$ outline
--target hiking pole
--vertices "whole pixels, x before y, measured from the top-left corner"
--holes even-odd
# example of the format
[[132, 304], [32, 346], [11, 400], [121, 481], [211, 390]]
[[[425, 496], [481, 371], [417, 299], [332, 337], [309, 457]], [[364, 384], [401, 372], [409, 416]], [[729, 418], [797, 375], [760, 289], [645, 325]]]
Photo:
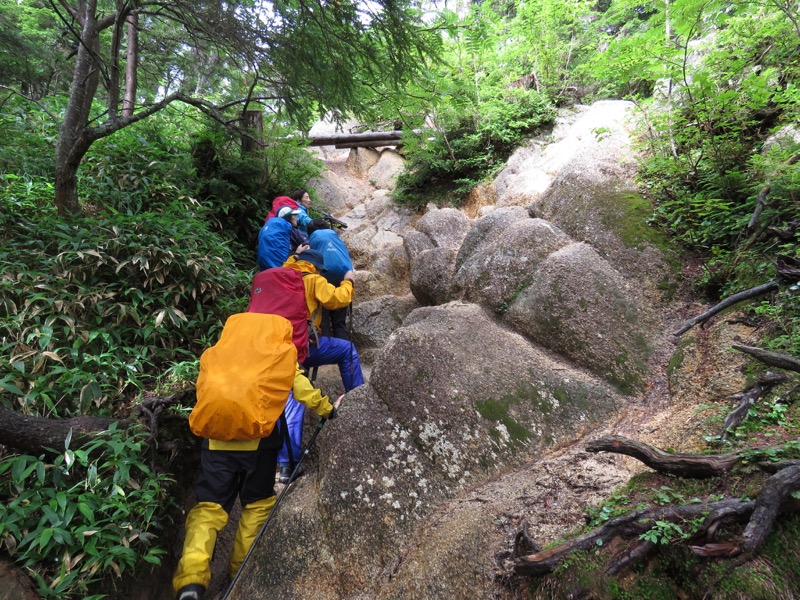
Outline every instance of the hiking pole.
[[288, 483], [284, 487], [277, 499], [276, 502], [252, 543], [240, 566], [220, 600], [226, 600], [233, 589], [243, 568], [250, 558], [253, 551], [257, 543], [261, 538], [291, 485], [300, 466], [304, 459], [309, 453], [317, 437], [324, 427], [328, 419], [322, 418], [319, 422], [311, 438], [303, 450]]
[[350, 345], [350, 372], [351, 382], [354, 375], [355, 367], [355, 360], [354, 356], [355, 352], [355, 346], [353, 338], [353, 321], [352, 306], [352, 302], [347, 306], [347, 313], [346, 318], [349, 318], [349, 329], [348, 334]]

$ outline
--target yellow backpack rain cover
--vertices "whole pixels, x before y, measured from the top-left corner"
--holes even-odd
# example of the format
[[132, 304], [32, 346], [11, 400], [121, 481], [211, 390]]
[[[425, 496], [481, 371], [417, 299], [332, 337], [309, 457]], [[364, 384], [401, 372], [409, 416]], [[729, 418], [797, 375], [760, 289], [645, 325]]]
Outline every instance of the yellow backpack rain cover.
[[218, 342], [203, 352], [200, 359], [200, 369], [196, 387], [197, 401], [189, 420], [191, 430], [195, 435], [221, 441], [257, 439], [268, 436], [283, 411], [294, 381], [297, 361], [297, 351], [292, 341], [292, 324], [286, 319], [276, 315], [256, 313], [241, 313], [230, 316], [226, 322]]

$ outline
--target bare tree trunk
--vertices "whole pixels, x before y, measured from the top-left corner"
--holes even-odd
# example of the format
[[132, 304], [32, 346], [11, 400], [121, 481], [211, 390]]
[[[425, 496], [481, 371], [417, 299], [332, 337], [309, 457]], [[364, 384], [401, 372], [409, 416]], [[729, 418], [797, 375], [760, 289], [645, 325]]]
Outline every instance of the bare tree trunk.
[[138, 58], [138, 15], [132, 14], [127, 17], [127, 48], [125, 78], [125, 90], [122, 107], [122, 115], [127, 117], [132, 116], [136, 105], [136, 97], [138, 82], [137, 76]]
[[120, 95], [120, 72], [119, 57], [122, 34], [123, 21], [119, 17], [114, 24], [112, 31], [112, 37], [110, 53], [110, 58], [108, 70], [108, 101], [107, 105], [108, 119], [111, 120], [116, 119], [119, 113]]
[[60, 214], [81, 214], [77, 191], [77, 169], [91, 142], [85, 139], [84, 133], [87, 128], [91, 105], [99, 83], [99, 70], [95, 60], [99, 47], [98, 24], [96, 18], [96, 8], [97, 0], [86, 0], [82, 7], [84, 11], [77, 16], [82, 27], [80, 37], [75, 68], [70, 91], [70, 98], [60, 130], [56, 150], [55, 189], [55, 202]]
[[243, 154], [251, 153], [263, 146], [263, 114], [261, 110], [245, 110], [243, 116], [243, 127], [250, 134], [242, 136], [241, 145]]

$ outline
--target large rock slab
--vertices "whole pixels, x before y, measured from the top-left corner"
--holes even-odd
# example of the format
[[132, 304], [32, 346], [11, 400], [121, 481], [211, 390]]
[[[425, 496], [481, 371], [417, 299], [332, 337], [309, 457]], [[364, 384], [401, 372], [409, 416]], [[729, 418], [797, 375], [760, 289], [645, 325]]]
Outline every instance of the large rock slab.
[[380, 156], [377, 162], [368, 170], [366, 178], [372, 186], [378, 189], [393, 189], [397, 178], [404, 168], [404, 159], [395, 150], [385, 149], [380, 152]]
[[500, 314], [506, 311], [517, 295], [529, 285], [539, 264], [550, 254], [572, 241], [560, 229], [541, 219], [531, 219], [520, 206], [495, 210], [477, 221], [467, 235], [456, 259], [456, 271], [453, 279], [454, 295], [488, 307]]
[[321, 203], [325, 207], [326, 211], [335, 215], [339, 215], [351, 208], [367, 201], [370, 197], [374, 190], [368, 183], [356, 178], [346, 176], [335, 170], [328, 169], [322, 172], [321, 176], [309, 181], [309, 187], [315, 190], [315, 196]]
[[435, 246], [443, 248], [449, 248], [457, 253], [471, 225], [470, 219], [462, 212], [454, 208], [441, 208], [431, 207], [426, 213], [416, 224], [416, 229], [429, 237]]
[[586, 368], [612, 383], [626, 394], [642, 388], [647, 370], [647, 362], [652, 351], [650, 341], [655, 334], [653, 317], [638, 300], [636, 290], [588, 245], [583, 243], [573, 243], [551, 254], [541, 262], [529, 286], [517, 296], [508, 310], [507, 321], [527, 336], [555, 352]]
[[409, 294], [402, 297], [387, 295], [356, 304], [352, 312], [354, 335], [354, 341], [359, 349], [366, 349], [381, 348], [386, 342], [393, 331], [402, 325], [403, 321], [412, 311], [420, 306], [414, 297]]
[[453, 269], [457, 252], [447, 247], [441, 247], [422, 251], [411, 261], [410, 284], [411, 292], [421, 305], [432, 305], [443, 304], [451, 300]]
[[[418, 308], [393, 332], [375, 364], [370, 383], [348, 394], [341, 417], [330, 424], [319, 438], [317, 462], [312, 471], [301, 480], [255, 550], [231, 600], [261, 598], [264, 589], [280, 590], [283, 598], [378, 598], [402, 562], [402, 546], [418, 534], [417, 526], [443, 502], [526, 461], [545, 446], [569, 439], [609, 414], [619, 404], [619, 397], [602, 383], [553, 360], [522, 337], [503, 329], [474, 304], [453, 303], [443, 306]], [[463, 540], [478, 544], [475, 533], [465, 530]]]

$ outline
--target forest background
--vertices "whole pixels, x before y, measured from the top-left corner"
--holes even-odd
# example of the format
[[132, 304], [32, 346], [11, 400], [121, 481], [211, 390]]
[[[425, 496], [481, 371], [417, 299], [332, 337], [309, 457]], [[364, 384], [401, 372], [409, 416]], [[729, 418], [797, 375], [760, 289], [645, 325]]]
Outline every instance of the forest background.
[[[642, 185], [652, 203], [651, 227], [663, 229], [701, 267], [694, 285], [699, 296], [711, 301], [775, 278], [777, 270], [799, 273], [798, 254], [800, 5], [791, 1], [495, 0], [459, 6], [409, 2], [170, 2], [0, 0], [0, 417], [127, 417], [145, 395], [166, 395], [194, 384], [199, 353], [216, 339], [226, 316], [243, 309], [253, 271], [254, 239], [273, 197], [304, 186], [322, 167], [305, 149], [309, 127], [320, 117], [356, 118], [368, 129], [403, 128], [407, 164], [394, 195], [395, 202], [421, 210], [428, 202], [459, 207], [471, 190], [499, 170], [516, 147], [551, 123], [558, 107], [608, 98], [634, 100], [641, 116]], [[100, 597], [161, 561], [165, 532], [175, 514], [171, 475], [153, 460], [149, 436], [137, 429], [115, 428], [91, 440], [66, 438], [63, 448], [37, 449], [9, 443], [0, 454], [0, 548], [5, 558], [26, 569], [45, 598]], [[796, 356], [800, 353], [800, 310], [794, 285], [750, 305], [752, 315], [770, 325], [765, 347]], [[263, 131], [247, 128], [253, 110], [263, 113]], [[788, 142], [764, 144], [776, 132], [793, 130]], [[311, 190], [315, 207], [325, 208]]]

